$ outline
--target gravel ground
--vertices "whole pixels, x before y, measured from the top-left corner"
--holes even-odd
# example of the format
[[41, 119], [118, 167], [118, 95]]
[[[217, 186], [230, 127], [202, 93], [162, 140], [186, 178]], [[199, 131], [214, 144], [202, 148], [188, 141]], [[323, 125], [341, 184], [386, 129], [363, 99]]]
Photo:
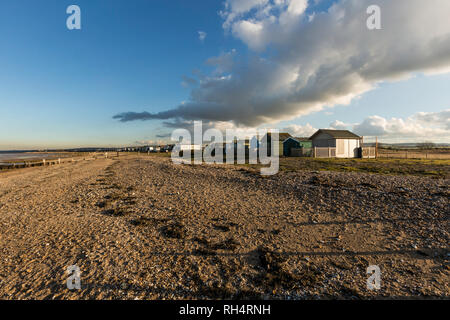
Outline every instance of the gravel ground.
[[[432, 179], [424, 177], [375, 175], [359, 173], [319, 172], [280, 172], [277, 176], [263, 177], [248, 169], [225, 166], [209, 166], [173, 165], [168, 158], [142, 156], [79, 162], [44, 168], [29, 168], [0, 173], [0, 299], [297, 299], [450, 298], [449, 201], [449, 179]], [[71, 291], [66, 287], [67, 267], [75, 264], [81, 269], [81, 289]], [[368, 290], [366, 269], [369, 265], [378, 265], [381, 271], [381, 290]]]

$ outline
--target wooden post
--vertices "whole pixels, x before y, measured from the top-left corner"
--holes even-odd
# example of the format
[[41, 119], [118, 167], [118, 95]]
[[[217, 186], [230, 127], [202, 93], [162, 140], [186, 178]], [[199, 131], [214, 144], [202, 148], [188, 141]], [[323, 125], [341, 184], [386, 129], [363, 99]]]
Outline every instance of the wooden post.
[[317, 156], [317, 153], [316, 148], [318, 147], [314, 147], [314, 158], [318, 157]]
[[58, 158], [58, 164], [61, 164], [61, 160], [62, 159]]
[[376, 141], [375, 152], [375, 158], [378, 158], [378, 137], [376, 137]]
[[332, 148], [328, 147], [328, 158], [331, 158], [331, 149]]

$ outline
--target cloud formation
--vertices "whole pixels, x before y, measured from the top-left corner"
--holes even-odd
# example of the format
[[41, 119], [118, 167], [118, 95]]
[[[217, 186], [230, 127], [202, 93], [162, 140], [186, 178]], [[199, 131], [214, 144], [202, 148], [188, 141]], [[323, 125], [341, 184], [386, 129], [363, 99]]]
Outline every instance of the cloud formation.
[[[448, 143], [450, 140], [450, 108], [439, 112], [420, 112], [405, 118], [393, 118], [389, 119], [376, 115], [369, 116], [358, 123], [347, 123], [337, 120], [329, 124], [328, 129], [343, 130], [349, 130], [367, 138], [372, 138], [376, 137], [380, 138], [382, 142], [399, 142], [414, 141], [418, 142], [430, 141], [442, 143]], [[223, 133], [227, 129], [234, 129], [239, 138], [247, 138], [253, 135], [256, 129], [248, 128], [239, 128], [229, 122], [218, 122], [210, 121], [202, 123], [203, 132], [211, 128], [220, 129]], [[279, 132], [286, 132], [295, 137], [310, 137], [319, 129], [308, 123], [305, 125], [292, 124], [279, 128]], [[175, 120], [163, 122], [167, 128], [183, 128], [189, 130], [193, 135], [193, 129], [194, 121]], [[171, 133], [156, 135], [157, 138], [169, 138]]]
[[286, 132], [291, 134], [292, 136], [297, 137], [309, 137], [313, 135], [318, 129], [313, 127], [313, 126], [308, 123], [309, 124], [303, 125], [305, 126], [293, 124], [280, 129], [280, 132]]
[[[387, 119], [383, 117], [375, 115], [367, 117], [359, 123], [347, 123], [337, 120], [331, 123], [328, 128], [338, 130], [350, 130], [361, 136], [373, 138], [378, 136], [384, 142], [395, 142], [411, 140], [412, 141], [431, 141], [445, 143], [450, 142], [450, 109], [437, 112], [422, 112], [414, 114], [404, 119], [400, 118], [395, 118]], [[287, 132], [296, 137], [309, 137], [319, 129], [307, 124], [302, 126], [293, 124], [280, 129], [280, 132]]]
[[[235, 51], [227, 52], [218, 57], [209, 59], [207, 63], [216, 67], [210, 75], [189, 83], [193, 85], [188, 101], [170, 110], [156, 113], [144, 112], [140, 113], [130, 112], [118, 114], [114, 118], [124, 122], [151, 119], [188, 121], [195, 120], [230, 122], [237, 126], [252, 127], [293, 118], [320, 110], [324, 107], [350, 103], [352, 99], [374, 88], [380, 81], [394, 81], [408, 78], [415, 72], [434, 73], [450, 71], [450, 23], [448, 16], [450, 1], [446, 0], [339, 0], [326, 12], [309, 12], [307, 0], [226, 0], [222, 15], [224, 29], [247, 45], [252, 52], [248, 58], [239, 58]], [[382, 30], [368, 30], [366, 26], [367, 15], [366, 8], [374, 3], [381, 7]], [[366, 127], [371, 127], [374, 132], [381, 132], [382, 119], [367, 119]], [[417, 115], [417, 121], [426, 119], [426, 115]]]
[[450, 141], [450, 109], [439, 112], [431, 112], [427, 113], [423, 112], [417, 113], [405, 119], [397, 118], [387, 119], [376, 115], [368, 117], [360, 123], [354, 124], [346, 124], [340, 121], [336, 121], [329, 125], [331, 129], [349, 129], [362, 136], [379, 137], [390, 140], [404, 140], [408, 139], [415, 140], [430, 140], [438, 142], [446, 142]]

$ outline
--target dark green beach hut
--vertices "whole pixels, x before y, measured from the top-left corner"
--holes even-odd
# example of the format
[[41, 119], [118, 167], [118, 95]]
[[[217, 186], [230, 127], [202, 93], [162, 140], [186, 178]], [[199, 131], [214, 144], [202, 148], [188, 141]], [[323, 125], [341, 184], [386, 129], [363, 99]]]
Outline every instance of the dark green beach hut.
[[310, 138], [300, 137], [290, 137], [283, 141], [283, 155], [286, 156], [291, 156], [291, 149], [293, 148], [297, 149], [302, 148], [312, 148], [312, 141], [308, 139]]

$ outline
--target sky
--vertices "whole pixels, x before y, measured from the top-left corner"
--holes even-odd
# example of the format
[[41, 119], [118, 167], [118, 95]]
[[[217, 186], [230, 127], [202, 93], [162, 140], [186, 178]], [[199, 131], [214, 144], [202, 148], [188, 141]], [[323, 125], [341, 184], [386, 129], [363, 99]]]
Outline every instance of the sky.
[[[371, 0], [190, 0], [131, 0], [70, 0], [2, 0], [0, 7], [0, 150], [19, 149], [112, 146], [164, 143], [175, 128], [189, 128], [194, 120], [202, 120], [205, 127], [230, 128], [276, 128], [298, 136], [309, 136], [319, 128], [349, 129], [370, 138], [377, 136], [385, 142], [450, 142], [450, 2], [446, 0]], [[381, 9], [381, 30], [368, 30], [366, 7], [376, 3]], [[75, 4], [81, 8], [81, 30], [68, 30], [66, 7]]]

